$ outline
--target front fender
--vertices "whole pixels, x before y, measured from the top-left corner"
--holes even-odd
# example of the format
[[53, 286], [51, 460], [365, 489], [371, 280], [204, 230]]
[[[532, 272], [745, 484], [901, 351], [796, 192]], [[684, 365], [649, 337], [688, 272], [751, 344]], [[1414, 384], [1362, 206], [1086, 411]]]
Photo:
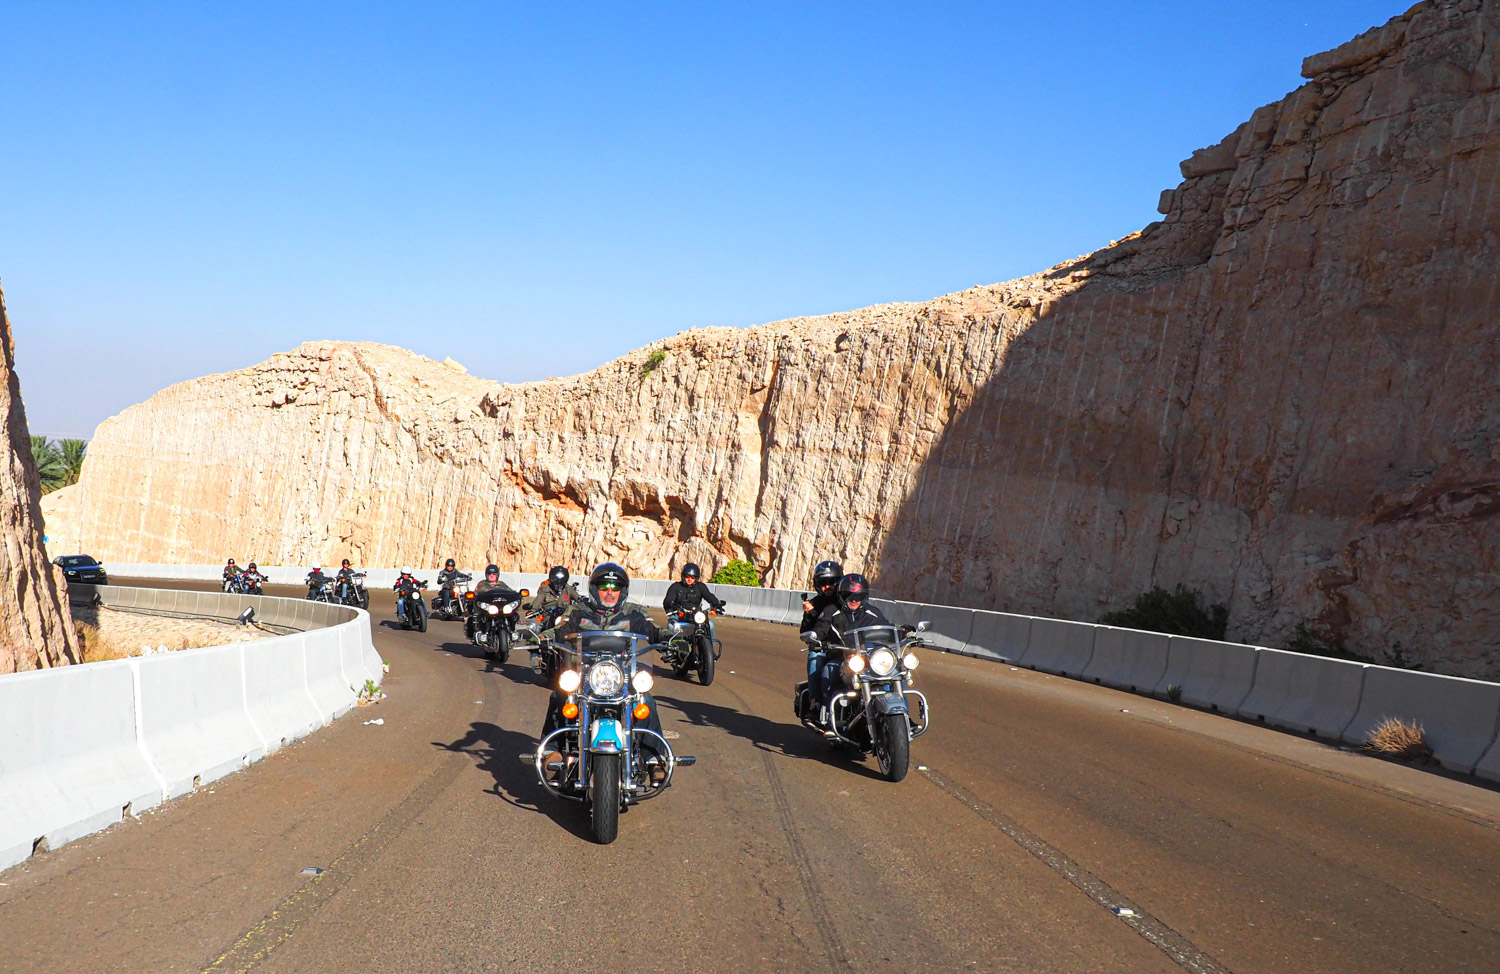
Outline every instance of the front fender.
[[589, 752], [594, 753], [619, 753], [623, 748], [624, 733], [620, 721], [614, 719], [607, 718], [594, 721], [590, 729], [589, 738]]
[[871, 699], [871, 707], [875, 713], [885, 716], [897, 714], [909, 714], [909, 708], [903, 695], [888, 691], [873, 695]]

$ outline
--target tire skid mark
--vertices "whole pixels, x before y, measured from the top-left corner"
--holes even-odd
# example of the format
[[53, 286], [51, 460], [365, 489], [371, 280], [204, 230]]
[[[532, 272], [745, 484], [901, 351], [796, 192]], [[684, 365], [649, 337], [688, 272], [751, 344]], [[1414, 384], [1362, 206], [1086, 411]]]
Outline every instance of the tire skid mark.
[[1109, 910], [1147, 941], [1184, 969], [1195, 974], [1233, 974], [1230, 970], [1195, 945], [1187, 938], [1145, 910], [1141, 906], [1031, 831], [1004, 816], [991, 806], [945, 775], [929, 767], [921, 767], [918, 771], [938, 788], [972, 811], [1095, 902]]
[[[853, 972], [854, 968], [831, 916], [825, 906], [825, 894], [813, 868], [812, 861], [798, 832], [788, 797], [772, 754], [760, 748], [764, 769], [769, 783], [778, 822], [787, 840], [793, 863], [809, 904], [809, 908], [829, 962], [829, 970]], [[752, 709], [742, 696], [733, 690], [725, 687], [727, 694], [734, 699], [743, 713], [753, 713]]]

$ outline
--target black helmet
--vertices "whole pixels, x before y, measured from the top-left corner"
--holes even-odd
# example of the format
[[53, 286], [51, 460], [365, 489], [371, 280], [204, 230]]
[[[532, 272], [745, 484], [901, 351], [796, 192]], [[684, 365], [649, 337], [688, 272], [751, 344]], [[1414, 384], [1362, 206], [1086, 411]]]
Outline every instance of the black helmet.
[[235, 561], [232, 557], [227, 560], [227, 565], [231, 566], [235, 565]]
[[452, 558], [448, 558], [445, 563], [445, 569], [455, 569], [455, 560]]
[[351, 564], [350, 559], [344, 558], [341, 563], [341, 567], [348, 568]]
[[485, 575], [488, 576], [493, 575], [498, 576], [499, 572], [499, 569], [497, 565], [492, 563], [486, 566], [485, 571]]
[[699, 567], [696, 563], [688, 562], [683, 568], [681, 574], [682, 581], [686, 581], [690, 577], [696, 580], [699, 578], [701, 573]]
[[250, 571], [256, 571], [257, 567], [256, 563], [252, 560], [247, 566]]
[[842, 576], [838, 584], [837, 597], [840, 603], [846, 610], [850, 609], [849, 601], [864, 602], [869, 596], [869, 584], [863, 575], [855, 573]]
[[623, 604], [628, 597], [629, 579], [628, 572], [619, 564], [612, 562], [605, 562], [595, 568], [589, 577], [589, 595], [596, 605], [603, 605], [599, 595], [601, 585], [611, 584], [621, 592], [619, 604]]
[[825, 585], [837, 584], [844, 574], [840, 563], [832, 560], [826, 560], [816, 564], [812, 575], [814, 587], [819, 588]]
[[567, 568], [559, 565], [551, 568], [548, 574], [548, 581], [552, 583], [555, 588], [560, 588], [567, 584], [570, 578], [570, 574]]

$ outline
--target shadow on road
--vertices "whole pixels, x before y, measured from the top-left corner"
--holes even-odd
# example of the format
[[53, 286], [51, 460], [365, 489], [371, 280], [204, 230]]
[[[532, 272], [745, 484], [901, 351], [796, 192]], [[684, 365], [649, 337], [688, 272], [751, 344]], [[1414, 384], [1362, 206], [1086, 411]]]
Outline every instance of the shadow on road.
[[531, 736], [503, 728], [489, 722], [473, 722], [464, 737], [450, 743], [433, 742], [433, 746], [470, 755], [479, 769], [491, 775], [495, 784], [489, 791], [513, 807], [545, 815], [578, 838], [591, 838], [590, 824], [580, 804], [557, 799], [547, 794], [536, 778], [534, 767], [530, 761], [522, 761], [520, 755], [534, 753], [537, 741]]
[[879, 774], [862, 763], [859, 753], [845, 747], [834, 747], [799, 723], [781, 723], [753, 714], [706, 702], [666, 696], [658, 692], [657, 700], [678, 710], [695, 726], [718, 728], [750, 742], [759, 749], [799, 760], [813, 760], [867, 777], [880, 778]]

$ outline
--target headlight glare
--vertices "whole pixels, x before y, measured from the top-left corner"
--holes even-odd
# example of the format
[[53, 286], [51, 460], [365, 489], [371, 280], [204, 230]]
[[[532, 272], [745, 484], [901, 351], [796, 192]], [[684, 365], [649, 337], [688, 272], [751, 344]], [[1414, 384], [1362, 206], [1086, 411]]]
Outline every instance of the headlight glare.
[[581, 684], [581, 674], [576, 670], [566, 670], [559, 675], [558, 680], [558, 686], [561, 691], [565, 693], [572, 693], [576, 691]]
[[872, 653], [869, 659], [869, 666], [872, 673], [878, 676], [887, 676], [896, 668], [896, 656], [891, 650], [882, 648]]
[[694, 613], [693, 619], [696, 624], [701, 624], [707, 621], [707, 616], [703, 611], [699, 610]]
[[502, 612], [507, 615], [513, 614], [516, 611], [518, 603], [513, 602], [503, 606]]
[[643, 669], [638, 671], [633, 677], [631, 683], [635, 691], [639, 693], [645, 693], [650, 691], [654, 685], [654, 675], [648, 670]]
[[605, 660], [590, 667], [587, 674], [587, 680], [590, 693], [599, 696], [611, 697], [619, 695], [624, 685], [624, 675], [620, 665], [610, 660]]
[[866, 667], [866, 660], [861, 656], [857, 654], [850, 654], [846, 660], [845, 664], [852, 673], [857, 674], [863, 672]]
[[485, 612], [490, 615], [495, 615], [499, 613], [499, 611], [493, 604], [485, 603], [481, 605]]
[[919, 657], [914, 653], [907, 653], [902, 660], [904, 667], [909, 670], [915, 670], [918, 666], [920, 662]]

